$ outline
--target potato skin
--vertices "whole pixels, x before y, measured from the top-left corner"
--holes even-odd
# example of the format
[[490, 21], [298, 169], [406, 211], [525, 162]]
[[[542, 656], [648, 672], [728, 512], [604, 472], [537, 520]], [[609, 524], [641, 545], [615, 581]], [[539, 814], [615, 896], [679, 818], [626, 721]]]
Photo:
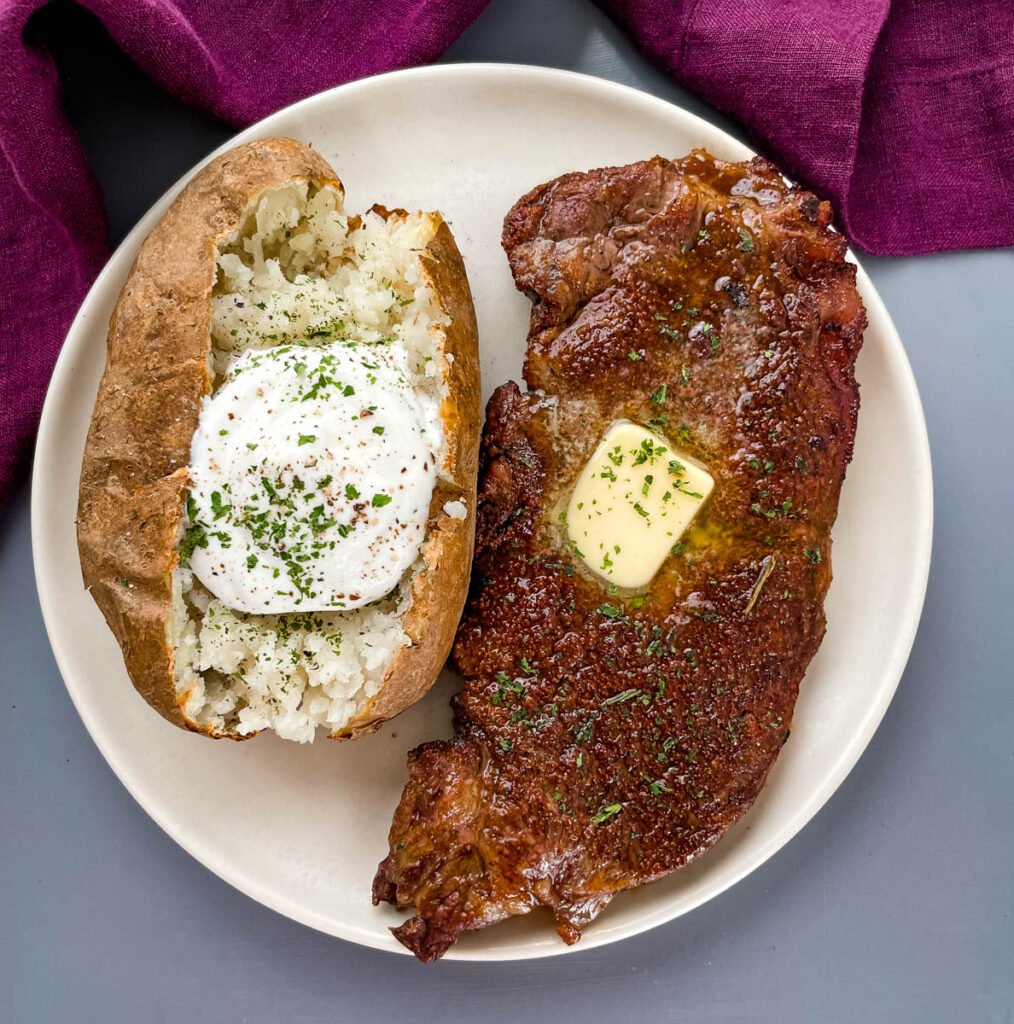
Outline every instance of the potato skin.
[[[271, 137], [240, 145], [216, 158], [194, 176], [146, 238], [129, 273], [110, 320], [106, 362], [85, 447], [78, 502], [77, 537], [83, 578], [120, 645], [132, 683], [149, 704], [174, 725], [217, 737], [245, 738], [200, 726], [182, 713], [187, 695], [175, 693], [174, 657], [169, 638], [173, 575], [188, 486], [187, 464], [202, 400], [212, 387], [207, 365], [211, 344], [212, 295], [219, 244], [239, 228], [252, 200], [262, 192], [301, 178], [345, 192], [330, 166], [303, 142]], [[449, 647], [465, 595], [474, 529], [476, 467], [480, 417], [475, 317], [463, 265], [448, 228], [433, 214], [435, 234], [423, 257], [446, 312], [453, 318], [447, 332], [447, 350], [454, 353], [448, 399], [441, 408], [452, 450], [453, 494], [434, 494], [429, 533], [423, 549], [430, 570], [413, 581], [414, 604], [404, 623], [414, 645], [400, 652], [370, 710], [349, 734], [365, 731], [416, 701], [434, 681]], [[461, 497], [469, 507], [467, 520], [451, 520], [442, 514], [443, 501]]]

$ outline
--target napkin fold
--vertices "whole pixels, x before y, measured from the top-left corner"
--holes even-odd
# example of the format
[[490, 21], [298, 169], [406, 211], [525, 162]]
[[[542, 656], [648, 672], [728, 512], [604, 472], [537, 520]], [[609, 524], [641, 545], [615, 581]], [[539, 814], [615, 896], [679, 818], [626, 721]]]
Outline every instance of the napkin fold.
[[[1014, 245], [1014, 2], [983, 0], [973, 4], [944, 0], [602, 0], [602, 5], [631, 32], [647, 54], [677, 80], [743, 122], [763, 151], [805, 184], [833, 200], [839, 221], [856, 245], [878, 254], [910, 254], [938, 249]], [[102, 201], [78, 138], [63, 117], [56, 68], [25, 27], [44, 0], [0, 0], [0, 359], [0, 500], [26, 461], [50, 374], [68, 325], [109, 251]], [[242, 127], [299, 98], [358, 77], [432, 61], [477, 17], [487, 0], [138, 0], [82, 0], [126, 53], [164, 90]]]
[[687, 0], [610, 0], [609, 7], [652, 59], [685, 86], [744, 123], [763, 151], [791, 176], [833, 201], [836, 217], [854, 245], [878, 255], [905, 255], [950, 249], [1014, 245], [1014, 2], [1008, 0]]

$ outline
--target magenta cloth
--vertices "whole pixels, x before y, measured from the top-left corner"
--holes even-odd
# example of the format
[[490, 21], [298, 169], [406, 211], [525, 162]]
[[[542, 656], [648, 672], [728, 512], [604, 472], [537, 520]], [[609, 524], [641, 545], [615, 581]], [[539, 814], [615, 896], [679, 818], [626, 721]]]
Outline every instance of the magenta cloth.
[[[602, 0], [654, 60], [682, 83], [745, 124], [761, 149], [791, 174], [833, 200], [839, 221], [856, 244], [876, 254], [907, 254], [941, 249], [1014, 245], [1014, 1], [1005, 0]], [[56, 71], [48, 55], [25, 40], [24, 24], [44, 0], [0, 0], [0, 234], [4, 272], [0, 278], [0, 499], [27, 458], [50, 373], [71, 318], [109, 252], [102, 200], [76, 135], [63, 118]], [[486, 0], [83, 0], [123, 49], [161, 88], [240, 127], [308, 94], [366, 75], [434, 60], [483, 9]]]

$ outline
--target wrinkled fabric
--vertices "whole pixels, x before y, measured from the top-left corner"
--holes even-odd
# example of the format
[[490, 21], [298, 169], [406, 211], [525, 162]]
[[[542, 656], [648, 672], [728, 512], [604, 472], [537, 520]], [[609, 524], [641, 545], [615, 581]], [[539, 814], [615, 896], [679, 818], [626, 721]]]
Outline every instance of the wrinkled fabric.
[[[25, 22], [45, 0], [0, 0], [0, 236], [3, 262], [0, 297], [0, 501], [8, 493], [13, 477], [26, 463], [52, 368], [72, 317], [108, 254], [109, 245], [101, 196], [78, 139], [62, 114], [57, 72], [48, 54], [25, 40]], [[97, 16], [120, 47], [165, 91], [241, 127], [308, 95], [357, 78], [435, 60], [485, 6], [486, 0], [79, 0]]]
[[1014, 246], [1014, 0], [613, 0], [609, 5], [652, 59], [691, 90], [744, 123], [762, 151], [786, 172], [833, 202], [837, 220], [856, 246], [878, 255], [904, 255], [954, 248]]
[[[955, 248], [1014, 244], [1010, 174], [1014, 161], [1014, 6], [1009, 0], [728, 0], [602, 0], [602, 5], [632, 33], [647, 55], [683, 84], [744, 123], [760, 148], [792, 175], [834, 201], [839, 222], [857, 245], [877, 254], [903, 254]], [[0, 278], [0, 499], [26, 460], [53, 364], [73, 315], [109, 252], [101, 197], [77, 137], [63, 117], [57, 73], [49, 56], [25, 38], [25, 23], [44, 0], [0, 0], [0, 232], [4, 270]], [[482, 10], [485, 0], [82, 0], [127, 54], [163, 89], [240, 127], [302, 97], [355, 78], [434, 60]]]

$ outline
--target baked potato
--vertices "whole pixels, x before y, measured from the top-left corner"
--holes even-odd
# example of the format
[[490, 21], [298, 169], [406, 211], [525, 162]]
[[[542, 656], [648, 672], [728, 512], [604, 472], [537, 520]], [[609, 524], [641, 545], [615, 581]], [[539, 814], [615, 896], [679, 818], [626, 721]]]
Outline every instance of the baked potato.
[[107, 358], [82, 461], [77, 528], [83, 578], [120, 645], [134, 687], [168, 722], [213, 737], [247, 738], [266, 728], [297, 742], [312, 740], [319, 726], [338, 739], [372, 730], [419, 699], [433, 683], [448, 653], [466, 593], [473, 540], [480, 395], [476, 322], [464, 266], [449, 228], [439, 214], [373, 208], [359, 217], [343, 212], [344, 189], [327, 162], [301, 142], [273, 137], [240, 145], [210, 162], [188, 183], [143, 243], [110, 319]]

